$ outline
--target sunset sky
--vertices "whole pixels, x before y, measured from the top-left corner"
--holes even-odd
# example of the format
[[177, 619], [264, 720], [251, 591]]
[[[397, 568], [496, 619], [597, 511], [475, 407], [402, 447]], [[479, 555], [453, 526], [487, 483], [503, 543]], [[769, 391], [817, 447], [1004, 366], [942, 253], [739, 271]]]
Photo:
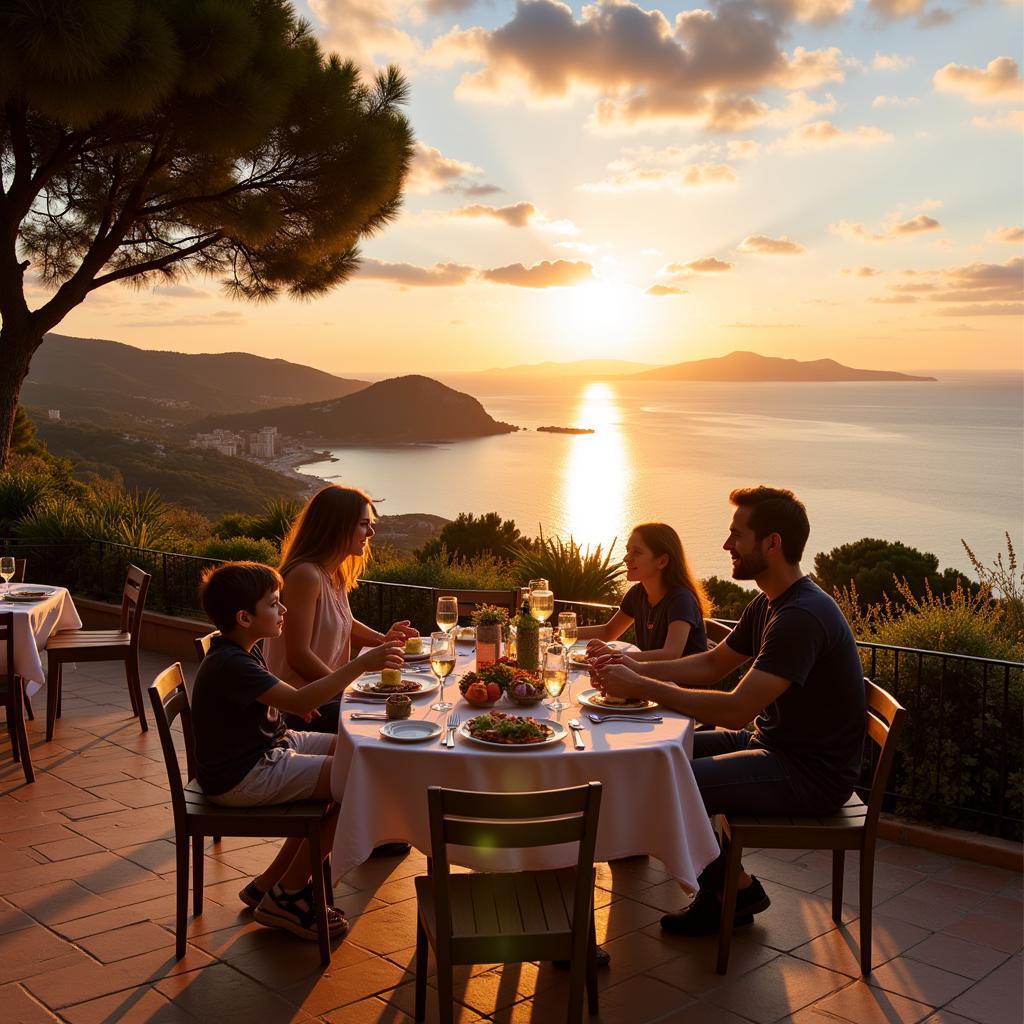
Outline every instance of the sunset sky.
[[418, 141], [404, 212], [395, 224], [365, 244], [362, 274], [324, 300], [252, 306], [222, 298], [218, 282], [201, 279], [147, 291], [103, 287], [57, 331], [189, 352], [243, 350], [305, 362], [338, 373], [438, 372], [558, 359], [613, 356], [660, 364], [717, 355], [739, 348], [798, 358], [830, 356], [852, 365], [887, 368], [1022, 368], [1024, 88], [1018, 63], [1024, 34], [1021, 0], [732, 0], [701, 7], [672, 3], [434, 0], [306, 0], [298, 5], [326, 45], [370, 68], [394, 60], [411, 80], [410, 116]]

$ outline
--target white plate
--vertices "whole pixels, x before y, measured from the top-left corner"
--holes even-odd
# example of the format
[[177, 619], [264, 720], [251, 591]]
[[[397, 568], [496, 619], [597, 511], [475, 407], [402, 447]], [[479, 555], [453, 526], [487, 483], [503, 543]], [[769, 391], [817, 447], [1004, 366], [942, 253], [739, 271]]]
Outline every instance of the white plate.
[[[589, 664], [586, 654], [586, 644], [574, 646], [570, 651], [570, 664], [577, 668], [581, 668], [586, 669]], [[607, 646], [615, 650], [628, 654], [638, 652], [639, 648], [636, 645], [621, 641], [616, 640], [607, 642]]]
[[508, 750], [529, 750], [541, 748], [560, 743], [567, 734], [566, 728], [558, 722], [529, 715], [516, 715], [515, 717], [532, 717], [540, 724], [550, 727], [553, 731], [552, 735], [539, 743], [527, 744], [504, 744], [476, 738], [468, 730], [468, 722], [463, 723], [458, 730], [460, 736], [472, 742], [491, 749]]
[[[354, 682], [349, 690], [363, 698], [385, 701], [391, 693], [378, 693], [367, 689], [368, 686], [377, 685], [380, 681], [380, 673], [374, 673], [362, 677]], [[434, 692], [440, 686], [434, 676], [412, 676], [403, 674], [403, 680], [418, 683], [421, 687], [418, 691], [408, 692], [404, 694], [414, 701], [422, 696]]]
[[415, 654], [403, 653], [403, 657], [406, 662], [413, 663], [429, 661], [430, 638], [426, 637], [424, 643], [424, 648], [421, 653]]
[[577, 699], [580, 704], [597, 711], [612, 713], [629, 713], [650, 711], [660, 707], [657, 703], [646, 699], [642, 704], [616, 705], [608, 705], [594, 700], [600, 693], [595, 687], [583, 691], [577, 695]]
[[8, 590], [2, 595], [5, 600], [28, 603], [44, 600], [50, 596], [55, 592], [54, 588], [39, 586], [25, 586]]
[[397, 742], [414, 743], [435, 739], [441, 735], [442, 727], [439, 723], [420, 720], [407, 719], [386, 722], [380, 729], [380, 733], [383, 737]]
[[[459, 644], [471, 644], [475, 643], [476, 635], [475, 630], [471, 627], [460, 627], [456, 632], [456, 642]], [[464, 634], [463, 630], [469, 631]]]

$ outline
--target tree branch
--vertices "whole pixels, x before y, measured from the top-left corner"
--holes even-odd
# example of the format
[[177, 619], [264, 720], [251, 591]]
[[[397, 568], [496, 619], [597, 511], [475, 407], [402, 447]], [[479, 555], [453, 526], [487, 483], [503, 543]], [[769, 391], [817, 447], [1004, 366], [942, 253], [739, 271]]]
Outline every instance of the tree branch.
[[209, 247], [223, 238], [223, 232], [216, 233], [188, 247], [147, 262], [126, 267], [94, 279], [89, 287], [90, 291], [109, 283], [116, 281], [162, 269], [180, 260], [188, 257]]

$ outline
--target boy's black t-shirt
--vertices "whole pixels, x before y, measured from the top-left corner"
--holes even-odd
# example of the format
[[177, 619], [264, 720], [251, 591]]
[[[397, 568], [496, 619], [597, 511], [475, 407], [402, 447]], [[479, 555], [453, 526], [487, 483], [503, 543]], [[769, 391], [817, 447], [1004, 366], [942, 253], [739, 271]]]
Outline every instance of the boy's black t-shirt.
[[691, 627], [682, 655], [687, 656], [707, 650], [707, 640], [704, 621], [696, 595], [688, 587], [680, 586], [670, 591], [655, 605], [651, 607], [644, 584], [639, 583], [630, 588], [620, 602], [620, 610], [633, 619], [637, 646], [641, 651], [656, 650], [665, 646], [669, 625], [675, 621], [686, 621]]
[[835, 601], [805, 575], [772, 602], [762, 593], [750, 602], [726, 642], [736, 652], [754, 658], [753, 667], [788, 680], [792, 685], [776, 700], [767, 706], [755, 721], [755, 732], [765, 748], [793, 758], [812, 778], [817, 788], [840, 803], [847, 799], [859, 777], [866, 726], [866, 696], [862, 664], [851, 629]]
[[250, 653], [233, 641], [222, 636], [214, 638], [208, 653], [199, 666], [192, 694], [192, 721], [197, 767], [197, 780], [207, 795], [221, 795], [239, 784], [268, 750], [284, 745], [283, 739], [287, 730], [280, 712], [260, 702], [257, 698], [281, 681], [267, 669], [259, 644]]

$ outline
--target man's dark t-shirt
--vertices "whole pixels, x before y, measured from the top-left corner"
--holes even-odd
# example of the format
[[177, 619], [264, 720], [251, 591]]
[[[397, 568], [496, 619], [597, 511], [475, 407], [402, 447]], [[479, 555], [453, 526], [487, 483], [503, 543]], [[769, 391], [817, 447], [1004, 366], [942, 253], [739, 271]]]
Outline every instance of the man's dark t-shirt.
[[755, 721], [756, 736], [764, 747], [787, 757], [823, 795], [840, 804], [848, 798], [859, 776], [866, 728], [866, 695], [861, 661], [851, 629], [834, 600], [805, 575], [772, 602], [762, 593], [749, 603], [726, 642], [736, 652], [754, 658], [753, 667], [788, 680], [792, 685], [777, 699], [767, 706]]
[[207, 795], [221, 795], [239, 784], [268, 750], [284, 745], [283, 739], [287, 730], [279, 711], [260, 702], [256, 699], [279, 682], [278, 678], [268, 671], [259, 645], [250, 653], [237, 643], [221, 636], [213, 639], [209, 652], [198, 668], [192, 696], [192, 715], [197, 767], [197, 780]]
[[676, 620], [689, 623], [691, 627], [682, 655], [686, 656], [708, 650], [703, 616], [695, 594], [688, 587], [681, 586], [669, 591], [658, 603], [651, 607], [645, 587], [639, 582], [627, 592], [620, 603], [621, 611], [633, 619], [637, 646], [641, 651], [656, 650], [665, 646], [669, 625]]

